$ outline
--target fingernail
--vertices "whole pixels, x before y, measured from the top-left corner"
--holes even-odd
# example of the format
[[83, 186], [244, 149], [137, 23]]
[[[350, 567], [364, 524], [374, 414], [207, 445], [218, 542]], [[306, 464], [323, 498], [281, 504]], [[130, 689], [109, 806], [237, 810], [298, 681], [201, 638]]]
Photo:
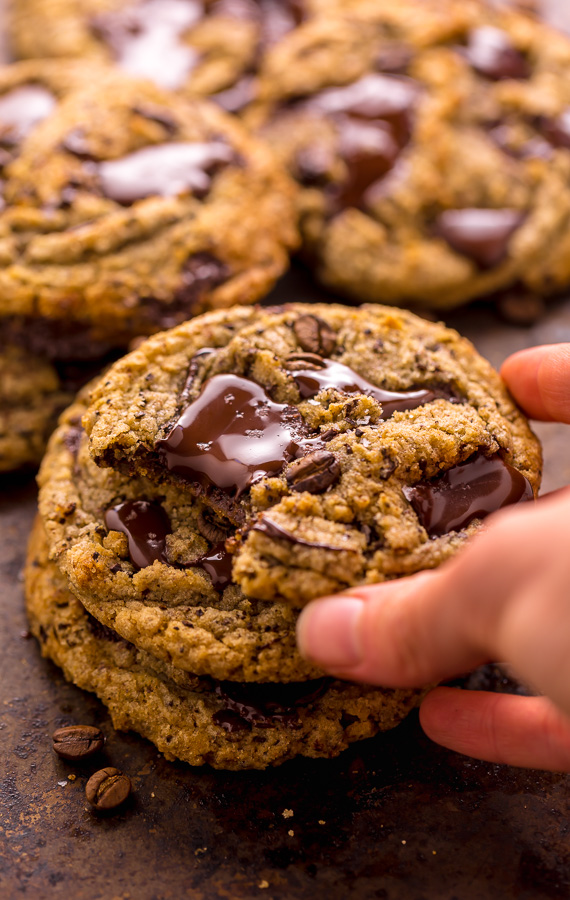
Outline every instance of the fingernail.
[[360, 638], [360, 620], [364, 605], [363, 600], [347, 597], [330, 597], [313, 603], [304, 609], [297, 624], [297, 641], [301, 655], [316, 663], [326, 669], [353, 668], [363, 661], [363, 653]]

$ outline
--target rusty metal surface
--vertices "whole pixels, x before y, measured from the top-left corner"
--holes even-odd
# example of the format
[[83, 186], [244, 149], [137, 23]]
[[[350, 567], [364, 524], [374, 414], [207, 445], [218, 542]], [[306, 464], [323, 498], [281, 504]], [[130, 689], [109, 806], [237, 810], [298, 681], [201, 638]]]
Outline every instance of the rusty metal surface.
[[[0, 666], [0, 899], [72, 897], [76, 900], [169, 900], [173, 898], [298, 898], [414, 900], [532, 900], [570, 896], [569, 777], [516, 770], [467, 760], [433, 745], [422, 734], [415, 715], [394, 732], [355, 746], [336, 761], [297, 760], [265, 773], [226, 773], [167, 763], [150, 744], [134, 735], [114, 734], [104, 709], [94, 698], [65, 683], [58, 670], [40, 657], [34, 641], [26, 638], [20, 575], [27, 534], [35, 509], [35, 489], [31, 476], [12, 476], [0, 481], [0, 598], [2, 645]], [[472, 337], [481, 351], [497, 364], [511, 351], [536, 343], [570, 340], [570, 301], [552, 305], [546, 317], [531, 330], [502, 325], [490, 310], [479, 308], [454, 315], [449, 321]], [[86, 809], [83, 786], [99, 763], [123, 768], [134, 779], [135, 795], [124, 810], [110, 818], [99, 818]], [[50, 736], [57, 726], [75, 723], [100, 725], [109, 739], [101, 760], [77, 766], [61, 761], [52, 754]], [[570, 482], [567, 429], [549, 424], [540, 428], [546, 451], [546, 490]], [[300, 276], [280, 288], [274, 299], [304, 299], [313, 291]]]

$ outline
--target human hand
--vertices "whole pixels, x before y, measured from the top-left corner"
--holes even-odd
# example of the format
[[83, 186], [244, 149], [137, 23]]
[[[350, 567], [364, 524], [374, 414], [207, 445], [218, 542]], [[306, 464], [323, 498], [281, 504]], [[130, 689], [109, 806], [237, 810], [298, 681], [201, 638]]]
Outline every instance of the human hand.
[[[338, 677], [390, 687], [412, 687], [452, 677], [491, 660], [506, 661], [523, 680], [546, 696], [524, 697], [439, 687], [426, 696], [419, 713], [422, 726], [431, 739], [451, 749], [492, 762], [570, 772], [570, 489], [565, 489], [538, 502], [499, 512], [488, 518], [485, 529], [463, 552], [437, 570], [379, 585], [364, 586], [309, 604], [298, 621], [298, 642], [302, 654]], [[512, 355], [502, 367], [502, 375], [516, 400], [532, 418], [570, 423], [570, 344], [535, 348]]]

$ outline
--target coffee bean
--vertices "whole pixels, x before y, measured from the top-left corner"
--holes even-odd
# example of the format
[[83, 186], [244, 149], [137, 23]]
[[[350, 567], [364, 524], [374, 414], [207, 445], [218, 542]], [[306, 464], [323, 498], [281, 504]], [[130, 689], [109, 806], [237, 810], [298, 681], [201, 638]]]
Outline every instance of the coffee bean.
[[117, 768], [107, 767], [93, 774], [87, 783], [85, 790], [87, 800], [98, 810], [110, 810], [116, 808], [125, 801], [131, 790], [131, 782], [128, 776], [122, 773]]
[[198, 528], [201, 534], [209, 541], [215, 544], [224, 541], [228, 537], [232, 527], [231, 522], [219, 519], [211, 509], [205, 508], [199, 512], [198, 523]]
[[307, 491], [314, 494], [323, 493], [340, 478], [341, 468], [333, 453], [322, 450], [318, 450], [295, 462], [290, 466], [286, 476], [289, 487], [295, 492]]
[[512, 325], [527, 327], [532, 326], [544, 316], [546, 308], [543, 298], [521, 288], [506, 292], [497, 298], [497, 307], [499, 314], [503, 320]]
[[330, 356], [336, 345], [336, 333], [332, 330], [328, 324], [318, 317], [311, 315], [304, 315], [295, 321], [293, 329], [299, 343], [303, 350], [326, 357]]
[[295, 353], [291, 354], [286, 358], [285, 362], [287, 370], [292, 371], [299, 369], [312, 368], [316, 369], [323, 368], [325, 365], [324, 359], [319, 355], [315, 353]]
[[103, 733], [96, 727], [81, 725], [60, 728], [54, 732], [52, 738], [54, 751], [64, 759], [72, 761], [84, 759], [94, 754], [103, 748], [105, 741]]

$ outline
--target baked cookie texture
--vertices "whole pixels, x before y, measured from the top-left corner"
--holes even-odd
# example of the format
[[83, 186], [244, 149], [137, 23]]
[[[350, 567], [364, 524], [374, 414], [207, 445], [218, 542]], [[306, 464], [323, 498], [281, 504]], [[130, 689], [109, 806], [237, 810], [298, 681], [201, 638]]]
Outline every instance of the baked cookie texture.
[[202, 0], [49, 0], [12, 0], [9, 4], [8, 27], [13, 52], [17, 58], [81, 57], [115, 64], [128, 74], [154, 81], [160, 87], [189, 94], [212, 95], [228, 111], [238, 112], [255, 97], [255, 73], [265, 52], [285, 35], [315, 15], [350, 7], [349, 0]]
[[65, 389], [56, 370], [46, 361], [38, 357], [31, 357], [14, 347], [0, 350], [0, 473], [27, 466], [39, 465], [49, 435], [56, 424], [58, 415], [72, 400], [72, 393]]
[[[352, 309], [338, 305], [290, 304], [278, 309], [241, 309], [209, 314], [149, 340], [115, 365], [94, 389], [83, 421], [94, 462], [192, 498], [207, 508], [214, 535], [232, 556], [232, 577], [247, 596], [267, 601], [280, 597], [297, 606], [323, 594], [404, 575], [440, 564], [459, 548], [493, 506], [531, 498], [541, 483], [541, 447], [490, 365], [456, 332], [403, 311], [373, 305]], [[52, 545], [64, 540], [48, 499], [53, 478], [46, 463], [42, 475], [42, 510]], [[479, 492], [488, 477], [503, 483], [504, 499], [486, 501]], [[473, 506], [455, 510], [455, 485], [473, 485]], [[152, 570], [159, 591], [160, 562]], [[66, 567], [74, 552], [65, 550]]]
[[50, 560], [41, 523], [37, 522], [31, 538], [26, 574], [27, 613], [32, 631], [38, 639], [43, 653], [63, 669], [66, 678], [82, 688], [95, 692], [110, 712], [114, 728], [136, 731], [153, 742], [168, 760], [180, 759], [194, 765], [208, 764], [222, 769], [266, 768], [296, 756], [335, 757], [351, 743], [396, 726], [421, 699], [423, 690], [384, 690], [322, 678], [304, 685], [235, 685], [192, 676], [132, 645], [91, 617], [71, 591], [57, 566]]
[[332, 15], [308, 22], [269, 51], [264, 58], [258, 101], [245, 118], [262, 135], [301, 185], [300, 211], [304, 250], [322, 280], [337, 291], [361, 300], [448, 309], [482, 295], [494, 295], [509, 288], [550, 295], [570, 284], [569, 222], [570, 128], [570, 40], [527, 15], [466, 0], [445, 2], [360, 0], [344, 16]]
[[[302, 681], [322, 676], [322, 672], [299, 657], [295, 641], [296, 611], [280, 598], [268, 603], [249, 598], [231, 580], [231, 558], [217, 560], [223, 536], [206, 506], [178, 489], [148, 479], [127, 477], [112, 469], [100, 469], [90, 458], [87, 439], [81, 428], [81, 417], [85, 410], [85, 399], [81, 397], [62, 416], [59, 428], [53, 434], [40, 473], [41, 494], [40, 509], [49, 542], [51, 556], [68, 579], [72, 589], [92, 616], [143, 650], [183, 671], [235, 681]], [[107, 526], [107, 512], [128, 503], [135, 504], [133, 513], [141, 502], [147, 505], [138, 544], [143, 559], [131, 557], [135, 547], [126, 534]], [[168, 521], [169, 535], [158, 533], [164, 516]], [[144, 554], [157, 557], [151, 563]]]
[[3, 330], [26, 336], [29, 319], [53, 330], [52, 352], [57, 355], [57, 337], [71, 328], [85, 346], [107, 342], [123, 347], [130, 338], [157, 331], [206, 309], [253, 301], [265, 293], [288, 264], [288, 250], [296, 241], [292, 184], [260, 143], [249, 137], [239, 123], [209, 103], [170, 96], [151, 85], [111, 73], [90, 87], [72, 93], [30, 133], [4, 171], [4, 208], [0, 215], [0, 315]]

